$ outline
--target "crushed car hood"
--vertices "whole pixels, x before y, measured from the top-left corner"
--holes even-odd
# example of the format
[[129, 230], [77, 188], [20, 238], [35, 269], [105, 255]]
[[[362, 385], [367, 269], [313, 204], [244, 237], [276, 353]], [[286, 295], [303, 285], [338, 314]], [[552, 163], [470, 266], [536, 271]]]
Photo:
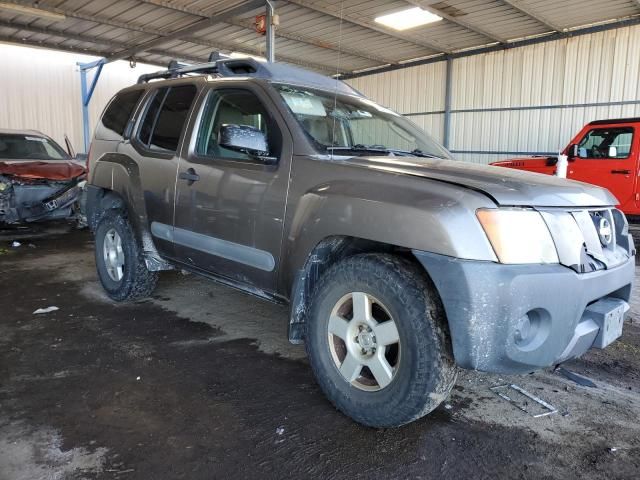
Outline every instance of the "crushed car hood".
[[31, 160], [13, 160], [9, 161], [0, 159], [0, 175], [9, 175], [20, 178], [32, 180], [38, 179], [58, 181], [72, 180], [86, 173], [86, 169], [81, 165], [72, 161], [58, 160], [51, 161], [39, 160], [35, 161]]
[[483, 193], [491, 197], [500, 206], [566, 207], [592, 207], [611, 206], [619, 203], [607, 189], [585, 183], [563, 179], [548, 175], [492, 166], [481, 165], [452, 160], [406, 157], [342, 157], [334, 157], [334, 161], [345, 162], [355, 166], [398, 174], [416, 176], [463, 186]]

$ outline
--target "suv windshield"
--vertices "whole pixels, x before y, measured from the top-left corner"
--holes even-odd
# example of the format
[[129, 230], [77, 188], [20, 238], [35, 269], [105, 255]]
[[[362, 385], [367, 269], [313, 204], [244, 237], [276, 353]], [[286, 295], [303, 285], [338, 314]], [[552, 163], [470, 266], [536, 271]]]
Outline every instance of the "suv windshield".
[[308, 136], [319, 150], [337, 154], [344, 152], [350, 154], [372, 154], [433, 157], [438, 158], [451, 158], [449, 153], [426, 133], [402, 116], [363, 97], [336, 95], [322, 91], [289, 85], [277, 84], [276, 88]]
[[38, 135], [20, 134], [0, 134], [0, 160], [7, 159], [25, 159], [48, 160], [66, 160], [70, 159], [69, 155], [58, 145], [50, 139]]

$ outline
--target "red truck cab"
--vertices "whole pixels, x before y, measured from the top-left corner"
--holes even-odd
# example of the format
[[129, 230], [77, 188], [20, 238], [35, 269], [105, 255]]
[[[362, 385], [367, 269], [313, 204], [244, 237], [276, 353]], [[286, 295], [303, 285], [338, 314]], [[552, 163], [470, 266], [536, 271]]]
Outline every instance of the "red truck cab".
[[[634, 134], [636, 127], [640, 126], [640, 118], [601, 120], [588, 123], [572, 140], [562, 153], [568, 156], [567, 178], [597, 185], [608, 189], [619, 200], [619, 208], [627, 215], [640, 215], [640, 191], [638, 183], [640, 148], [638, 136]], [[556, 171], [557, 157], [527, 157], [493, 162], [492, 165], [553, 175]]]

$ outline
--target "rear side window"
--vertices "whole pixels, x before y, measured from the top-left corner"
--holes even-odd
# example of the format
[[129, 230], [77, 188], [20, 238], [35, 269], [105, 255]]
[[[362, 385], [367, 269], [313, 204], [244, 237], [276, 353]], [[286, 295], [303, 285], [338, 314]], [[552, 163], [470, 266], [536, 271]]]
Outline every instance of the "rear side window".
[[123, 136], [134, 109], [142, 93], [142, 90], [119, 93], [109, 105], [102, 118], [102, 125], [107, 129], [115, 133], [119, 136]]
[[155, 125], [158, 113], [168, 91], [168, 88], [162, 88], [155, 92], [155, 94], [148, 106], [142, 123], [140, 129], [138, 138], [141, 142], [143, 144], [148, 147], [152, 131]]
[[147, 109], [138, 134], [138, 140], [147, 148], [160, 151], [173, 152], [177, 150], [180, 138], [189, 112], [197, 91], [196, 87], [191, 85], [159, 89], [154, 96]]

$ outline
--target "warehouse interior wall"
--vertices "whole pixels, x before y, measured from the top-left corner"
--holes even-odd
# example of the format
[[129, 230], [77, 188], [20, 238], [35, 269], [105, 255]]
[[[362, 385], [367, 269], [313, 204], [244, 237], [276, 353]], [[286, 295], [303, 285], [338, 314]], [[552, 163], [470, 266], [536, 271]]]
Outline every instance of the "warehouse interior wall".
[[[64, 147], [64, 135], [68, 136], [77, 152], [83, 151], [82, 116], [80, 78], [77, 62], [91, 62], [98, 57], [0, 43], [0, 56], [3, 65], [0, 77], [0, 128], [19, 129], [35, 129], [50, 136]], [[119, 61], [105, 65], [90, 104], [89, 113], [91, 134], [97, 119], [107, 103], [117, 91], [136, 82], [139, 75], [158, 70], [157, 66], [138, 64], [133, 70], [127, 62]]]
[[[632, 26], [495, 52], [452, 59], [452, 69], [450, 149], [456, 158], [477, 163], [485, 163], [524, 154], [552, 154], [565, 147], [584, 124], [597, 119], [640, 116], [640, 26]], [[407, 116], [442, 142], [444, 133], [445, 109], [446, 62], [442, 61], [387, 72], [362, 76], [347, 80], [351, 85], [374, 100]]]
[[[451, 60], [451, 80], [450, 149], [457, 158], [477, 163], [488, 163], [495, 160], [529, 154], [553, 154], [565, 146], [582, 125], [594, 119], [640, 116], [640, 26], [629, 26], [594, 33]], [[62, 144], [66, 133], [77, 150], [82, 150], [82, 125], [80, 79], [77, 63], [93, 61], [96, 57], [0, 43], [0, 57], [3, 61], [3, 72], [0, 76], [0, 128], [37, 129], [49, 135]], [[444, 141], [446, 62], [440, 61], [381, 73], [366, 74], [347, 81], [358, 90], [380, 103], [405, 115], [440, 141]], [[91, 129], [107, 102], [120, 89], [134, 83], [141, 74], [157, 70], [156, 66], [140, 64], [133, 70], [126, 61], [106, 64], [90, 104], [90, 125]]]

